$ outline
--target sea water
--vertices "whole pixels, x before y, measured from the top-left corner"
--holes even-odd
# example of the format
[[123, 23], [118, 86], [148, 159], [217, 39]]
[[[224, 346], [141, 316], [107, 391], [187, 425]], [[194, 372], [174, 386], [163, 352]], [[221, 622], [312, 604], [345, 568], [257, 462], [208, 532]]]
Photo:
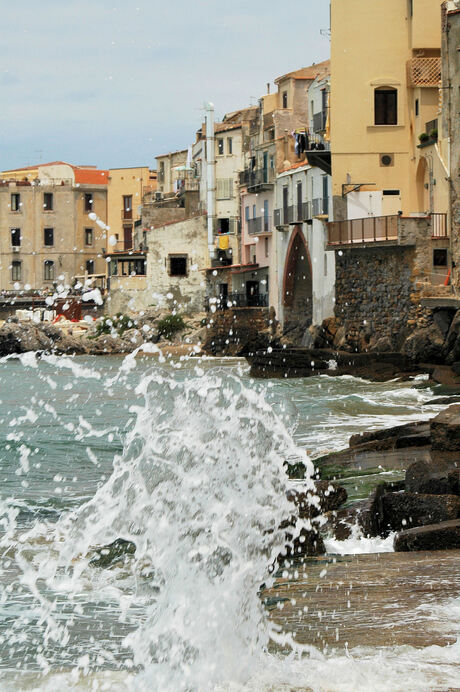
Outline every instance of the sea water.
[[[454, 685], [459, 655], [458, 646], [417, 648], [364, 648], [351, 652], [347, 649], [328, 655], [315, 645], [298, 645], [288, 623], [281, 625], [268, 616], [260, 591], [274, 585], [276, 559], [285, 549], [285, 536], [279, 526], [292, 512], [284, 494], [289, 486], [283, 463], [286, 459], [303, 461], [312, 474], [316, 455], [344, 447], [351, 433], [431, 416], [441, 408], [427, 404], [432, 394], [420, 381], [376, 384], [350, 377], [263, 381], [251, 381], [244, 360], [89, 357], [71, 358], [28, 354], [0, 362], [0, 689], [160, 690], [166, 692], [207, 692], [213, 690], [408, 690], [445, 689]], [[328, 552], [339, 554], [392, 550], [390, 541], [366, 541], [356, 532], [347, 542], [328, 541]], [[119, 538], [136, 548], [106, 567], [97, 566], [103, 549]], [[439, 604], [445, 626], [456, 630], [451, 614], [459, 608], [456, 600]], [[287, 570], [283, 577], [296, 580], [296, 574]], [[309, 477], [299, 483], [311, 489]]]

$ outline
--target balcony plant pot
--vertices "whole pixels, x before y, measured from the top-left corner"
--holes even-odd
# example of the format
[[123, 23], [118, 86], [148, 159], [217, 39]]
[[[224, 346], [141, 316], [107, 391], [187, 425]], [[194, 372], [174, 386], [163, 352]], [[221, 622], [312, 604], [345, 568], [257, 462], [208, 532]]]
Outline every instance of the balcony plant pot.
[[438, 130], [436, 129], [432, 129], [429, 134], [429, 136], [432, 140], [437, 141], [438, 137]]
[[422, 144], [427, 142], [430, 138], [429, 134], [425, 132], [422, 132], [419, 136], [419, 140]]

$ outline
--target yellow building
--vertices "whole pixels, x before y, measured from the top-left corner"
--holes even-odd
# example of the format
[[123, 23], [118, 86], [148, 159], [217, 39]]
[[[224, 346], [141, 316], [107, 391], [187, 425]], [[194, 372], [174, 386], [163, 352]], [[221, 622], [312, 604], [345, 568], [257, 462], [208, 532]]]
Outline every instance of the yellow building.
[[140, 221], [143, 195], [156, 190], [157, 180], [156, 171], [151, 170], [147, 167], [134, 167], [132, 168], [117, 168], [108, 170], [108, 179], [107, 214], [109, 230], [107, 234], [107, 252], [127, 251], [133, 248], [134, 229]]
[[108, 172], [92, 166], [75, 166], [59, 161], [1, 173], [0, 190], [0, 290], [42, 289], [51, 287], [53, 283], [71, 284], [76, 277], [88, 274], [106, 275], [106, 263], [104, 255], [106, 245], [107, 199], [107, 184]]
[[448, 212], [448, 194], [443, 143], [437, 141], [441, 68], [441, 0], [331, 0], [331, 138], [334, 208], [334, 219], [340, 220], [389, 215], [401, 212], [405, 215], [428, 212]]

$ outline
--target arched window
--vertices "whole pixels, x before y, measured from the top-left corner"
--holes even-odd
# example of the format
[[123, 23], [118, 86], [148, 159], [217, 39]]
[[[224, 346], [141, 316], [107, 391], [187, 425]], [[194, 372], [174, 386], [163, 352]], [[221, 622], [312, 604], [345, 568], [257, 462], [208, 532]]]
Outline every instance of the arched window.
[[397, 90], [390, 87], [380, 87], [375, 89], [374, 94], [375, 118], [375, 125], [397, 125]]

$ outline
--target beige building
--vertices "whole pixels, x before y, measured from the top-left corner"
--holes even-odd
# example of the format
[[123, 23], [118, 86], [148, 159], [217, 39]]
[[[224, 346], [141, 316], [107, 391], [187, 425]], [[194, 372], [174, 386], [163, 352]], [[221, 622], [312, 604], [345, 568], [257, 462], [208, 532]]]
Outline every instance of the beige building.
[[156, 171], [151, 170], [147, 167], [135, 167], [131, 168], [123, 168], [109, 169], [108, 174], [107, 205], [107, 221], [109, 228], [107, 235], [107, 252], [124, 251], [132, 249], [133, 243], [134, 229], [140, 224], [142, 203], [144, 195], [155, 191], [157, 186], [157, 178]]
[[331, 0], [331, 95], [331, 122], [334, 216], [337, 220], [404, 213], [447, 212], [446, 157], [438, 143], [439, 90], [441, 75], [441, 0], [350, 0]]
[[75, 166], [62, 162], [54, 162], [33, 167], [2, 172], [0, 186], [0, 289], [5, 290], [36, 289], [52, 287], [53, 283], [72, 284], [75, 277], [90, 274], [106, 275], [106, 263], [104, 255], [106, 244], [105, 229], [95, 222], [107, 223], [107, 188], [108, 172], [89, 166]]

